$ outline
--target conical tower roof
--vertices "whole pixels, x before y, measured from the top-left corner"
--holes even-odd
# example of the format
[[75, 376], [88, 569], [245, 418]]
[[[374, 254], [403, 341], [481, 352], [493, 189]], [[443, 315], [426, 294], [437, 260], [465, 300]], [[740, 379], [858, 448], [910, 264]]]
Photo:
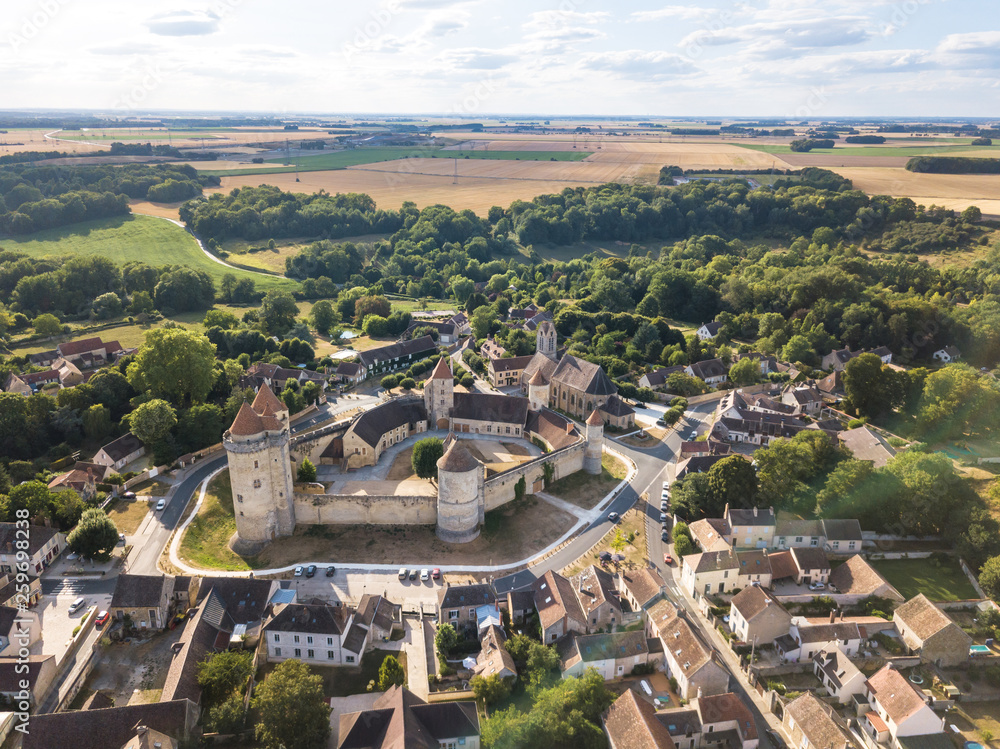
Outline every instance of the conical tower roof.
[[545, 377], [541, 370], [542, 369], [537, 369], [528, 382], [529, 385], [539, 386], [540, 385], [547, 385], [548, 381]]
[[482, 465], [471, 454], [467, 449], [460, 444], [460, 440], [456, 439], [448, 448], [442, 457], [438, 460], [437, 464], [438, 470], [453, 473], [462, 473], [478, 469]]
[[442, 356], [435, 367], [429, 379], [452, 379], [453, 375], [449, 365], [447, 362], [448, 358], [447, 356]]
[[263, 415], [269, 413], [269, 415], [274, 415], [282, 411], [288, 411], [287, 407], [273, 392], [269, 386], [262, 384], [252, 404], [253, 410], [258, 414]]
[[247, 436], [257, 434], [265, 430], [260, 417], [248, 403], [244, 402], [241, 406], [236, 417], [229, 430], [231, 434], [239, 436]]
[[596, 409], [591, 413], [591, 414], [586, 421], [586, 424], [592, 426], [603, 425], [604, 421]]

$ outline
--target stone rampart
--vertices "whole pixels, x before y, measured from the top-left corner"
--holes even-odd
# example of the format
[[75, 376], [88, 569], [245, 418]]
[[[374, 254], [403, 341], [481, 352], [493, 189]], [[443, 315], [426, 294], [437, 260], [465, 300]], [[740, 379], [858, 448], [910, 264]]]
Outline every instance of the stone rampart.
[[437, 496], [377, 495], [344, 495], [312, 494], [296, 491], [294, 495], [295, 517], [298, 525], [322, 524], [421, 525], [435, 525], [437, 521]]

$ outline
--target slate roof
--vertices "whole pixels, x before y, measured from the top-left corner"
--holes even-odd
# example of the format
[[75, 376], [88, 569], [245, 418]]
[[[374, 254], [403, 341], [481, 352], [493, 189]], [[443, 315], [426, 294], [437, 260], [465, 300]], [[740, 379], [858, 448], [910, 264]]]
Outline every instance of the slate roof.
[[623, 658], [628, 658], [649, 653], [645, 635], [642, 630], [629, 632], [620, 632], [609, 634], [575, 635], [573, 639], [574, 648], [584, 662]]
[[721, 330], [722, 326], [722, 322], [712, 321], [714, 322], [705, 323], [701, 327], [705, 328], [710, 335], [714, 337]]
[[439, 749], [442, 740], [480, 735], [478, 713], [474, 701], [428, 704], [403, 687], [394, 686], [376, 700], [372, 710], [343, 714], [340, 718], [338, 749]]
[[852, 679], [861, 672], [842, 651], [837, 648], [818, 652], [813, 658], [813, 661], [835, 686], [839, 688]]
[[810, 745], [816, 749], [838, 749], [849, 743], [839, 720], [834, 717], [834, 711], [817, 698], [812, 692], [806, 691], [785, 707], [785, 713], [793, 719], [796, 725], [808, 739]]
[[758, 739], [757, 731], [752, 714], [744, 702], [736, 694], [731, 693], [701, 697], [697, 698], [697, 706], [703, 726], [736, 720], [737, 728], [744, 742]]
[[336, 375], [351, 377], [355, 377], [360, 375], [362, 371], [362, 364], [355, 362], [341, 362], [335, 371]]
[[163, 598], [164, 589], [169, 587], [172, 592], [173, 580], [163, 575], [140, 575], [123, 573], [118, 576], [110, 608], [159, 608]]
[[806, 537], [818, 537], [824, 535], [821, 521], [817, 519], [802, 519], [783, 511], [778, 511], [774, 535], [794, 538], [799, 536]]
[[110, 459], [116, 462], [125, 458], [129, 455], [143, 448], [143, 443], [131, 432], [128, 433], [105, 445], [101, 449]]
[[838, 432], [839, 441], [852, 453], [854, 458], [871, 462], [878, 468], [884, 466], [896, 455], [896, 451], [881, 435], [865, 426]]
[[769, 607], [774, 607], [788, 613], [770, 591], [760, 586], [751, 585], [742, 590], [731, 599], [731, 605], [747, 622], [751, 621], [759, 614]]
[[438, 605], [440, 610], [445, 610], [462, 607], [475, 607], [483, 605], [491, 605], [496, 603], [497, 597], [491, 586], [485, 584], [455, 585], [449, 585], [438, 590]]
[[775, 526], [775, 514], [773, 508], [761, 508], [743, 509], [727, 508], [726, 517], [732, 527], [741, 526]]
[[692, 568], [695, 573], [701, 573], [732, 569], [738, 569], [740, 565], [736, 552], [731, 549], [720, 551], [712, 551], [689, 555], [684, 558], [684, 563]]
[[536, 352], [522, 373], [522, 377], [524, 381], [529, 381], [536, 371], [541, 371], [548, 382], [552, 382], [552, 376], [558, 366], [556, 362], [543, 354]]
[[455, 392], [454, 397], [454, 405], [452, 409], [452, 417], [456, 419], [477, 420], [522, 425], [526, 423], [529, 402], [527, 398], [497, 394], [471, 393]]
[[[221, 577], [204, 577], [200, 584], [197, 601], [199, 603], [211, 593], [216, 597], [216, 603], [223, 607], [225, 615], [232, 624], [251, 623], [262, 619], [268, 605], [273, 581], [253, 578]], [[221, 624], [222, 619], [216, 614]]]
[[898, 607], [893, 614], [893, 620], [904, 623], [922, 642], [948, 626], [957, 626], [949, 616], [937, 607], [923, 594], [919, 594]]
[[559, 414], [546, 408], [539, 411], [529, 411], [525, 425], [526, 431], [540, 435], [544, 441], [548, 442], [553, 450], [557, 450], [575, 443], [581, 438], [575, 430], [571, 421]]
[[411, 397], [407, 398], [396, 398], [375, 407], [361, 414], [353, 423], [350, 428], [359, 437], [370, 446], [375, 447], [379, 442], [383, 434], [405, 424], [415, 424], [422, 421], [426, 423], [427, 417], [426, 407], [422, 398]]
[[721, 359], [716, 358], [699, 362], [689, 365], [689, 368], [694, 376], [704, 380], [714, 377], [719, 377], [727, 374], [727, 369]]
[[693, 707], [682, 707], [659, 712], [655, 716], [658, 722], [666, 728], [671, 737], [686, 738], [703, 731], [699, 712]]
[[684, 372], [685, 367], [680, 365], [670, 367], [657, 369], [644, 375], [648, 382], [650, 387], [654, 388], [664, 385], [669, 376], [676, 373]]
[[[37, 525], [30, 525], [28, 530], [29, 534], [27, 553], [32, 556], [53, 538], [60, 531], [56, 528]], [[0, 551], [10, 551], [16, 548], [16, 542], [18, 538], [15, 523], [0, 522]]]
[[830, 642], [837, 640], [844, 641], [865, 639], [867, 635], [866, 630], [854, 622], [839, 621], [834, 623], [798, 625], [797, 629], [800, 643]]
[[330, 605], [289, 604], [281, 607], [277, 613], [263, 628], [266, 633], [274, 631], [329, 635], [339, 635], [343, 633], [346, 624], [341, 617], [341, 609]]
[[364, 648], [365, 641], [368, 635], [368, 630], [360, 625], [359, 621], [354, 621], [342, 641], [342, 648], [350, 653], [361, 654]]
[[822, 519], [823, 535], [830, 541], [854, 541], [861, 542], [864, 538], [858, 519]]
[[617, 612], [619, 621], [621, 617], [621, 608], [613, 578], [609, 573], [595, 565], [590, 565], [572, 579], [581, 605], [588, 615], [607, 602]]
[[437, 347], [430, 335], [416, 339], [397, 343], [382, 347], [359, 352], [358, 356], [367, 369], [378, 364], [397, 359], [401, 357], [427, 352], [435, 351]]
[[394, 604], [382, 596], [378, 595], [364, 594], [358, 604], [355, 617], [369, 628], [373, 625], [382, 630], [390, 630], [398, 618], [398, 613], [402, 607], [398, 604]]
[[600, 410], [614, 417], [620, 417], [632, 415], [635, 413], [634, 409], [627, 404], [620, 398], [616, 395], [612, 395], [607, 400], [600, 408]]
[[926, 705], [923, 694], [889, 663], [883, 667], [865, 682], [868, 689], [888, 715], [898, 726]]
[[189, 699], [196, 704], [200, 702], [202, 690], [197, 681], [197, 665], [216, 649], [214, 644], [219, 632], [205, 617], [206, 606], [202, 605], [184, 624], [184, 629], [179, 640], [181, 647], [177, 653], [173, 654], [167, 673], [161, 697], [165, 701], [184, 699]]
[[791, 548], [790, 552], [799, 570], [805, 572], [815, 569], [830, 569], [830, 564], [823, 549], [810, 547], [802, 548]]
[[31, 715], [30, 730], [23, 735], [22, 749], [51, 749], [55, 747], [70, 746], [74, 749], [118, 749], [135, 736], [135, 727], [141, 724], [175, 738], [185, 738], [197, 715], [195, 706], [187, 700], [175, 700], [128, 706]]
[[523, 356], [493, 359], [490, 360], [490, 365], [495, 372], [506, 372], [510, 371], [523, 370], [530, 362], [534, 355], [527, 355]]
[[829, 581], [835, 588], [838, 593], [865, 596], [871, 595], [877, 592], [882, 586], [886, 586], [891, 593], [889, 596], [901, 601], [902, 597], [861, 555], [855, 555], [831, 571]]
[[657, 718], [654, 708], [649, 703], [642, 699], [631, 689], [627, 689], [610, 707], [604, 719], [604, 726], [616, 749], [674, 749], [675, 745], [667, 728]]
[[617, 389], [599, 365], [583, 360], [571, 355], [564, 355], [558, 363], [550, 378], [553, 383], [592, 395], [598, 396], [615, 394]]

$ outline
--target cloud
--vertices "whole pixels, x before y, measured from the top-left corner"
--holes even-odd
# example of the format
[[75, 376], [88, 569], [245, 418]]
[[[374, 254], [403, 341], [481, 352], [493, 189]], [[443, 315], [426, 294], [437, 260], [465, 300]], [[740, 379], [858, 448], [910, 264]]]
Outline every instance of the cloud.
[[983, 31], [948, 35], [938, 45], [937, 51], [944, 53], [975, 54], [982, 54], [995, 55], [1000, 54], [1000, 31]]
[[163, 36], [178, 36], [209, 35], [218, 31], [219, 17], [212, 13], [195, 11], [175, 11], [154, 15], [145, 23], [151, 33]]
[[821, 19], [787, 20], [779, 22], [757, 23], [718, 29], [700, 29], [689, 34], [680, 41], [678, 46], [686, 50], [707, 46], [724, 46], [747, 42], [749, 52], [766, 57], [783, 57], [799, 54], [810, 49], [852, 46], [864, 43], [880, 35], [871, 26], [869, 19], [859, 16], [843, 16]]
[[706, 19], [714, 15], [714, 11], [708, 8], [672, 5], [658, 9], [647, 11], [637, 11], [630, 14], [630, 20], [634, 22], [645, 22], [662, 20], [667, 18], [688, 21]]
[[581, 63], [586, 69], [610, 73], [625, 78], [634, 78], [642, 80], [657, 80], [696, 72], [697, 68], [683, 56], [671, 53], [636, 50], [625, 50], [588, 55]]
[[482, 70], [495, 70], [517, 61], [519, 56], [496, 51], [496, 50], [476, 48], [466, 48], [449, 50], [440, 56], [441, 61], [449, 67]]
[[88, 51], [94, 54], [114, 56], [121, 55], [141, 55], [154, 53], [163, 48], [151, 44], [132, 42], [120, 42], [120, 43], [95, 47], [90, 48]]

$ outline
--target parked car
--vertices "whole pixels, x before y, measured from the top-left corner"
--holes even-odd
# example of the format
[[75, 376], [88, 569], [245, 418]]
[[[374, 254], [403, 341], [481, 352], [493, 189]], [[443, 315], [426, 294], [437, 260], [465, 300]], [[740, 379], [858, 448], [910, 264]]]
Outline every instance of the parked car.
[[434, 568], [432, 571], [431, 575], [432, 579], [436, 580], [440, 579], [441, 575], [441, 572], [439, 568]]
[[166, 503], [166, 499], [160, 499], [157, 503], [155, 507], [156, 512], [157, 511], [162, 511], [165, 507]]
[[669, 503], [665, 501], [664, 501], [660, 503], [660, 511], [663, 512], [667, 512], [669, 509]]
[[327, 577], [331, 577], [335, 575], [336, 570], [335, 566], [331, 565], [329, 565], [326, 569], [325, 574]]
[[809, 588], [811, 590], [824, 590], [826, 587], [825, 583], [818, 581], [810, 583]]
[[665, 531], [664, 530], [661, 534], [661, 540], [664, 542], [669, 542], [670, 538], [670, 536], [669, 532]]
[[100, 611], [95, 621], [96, 627], [102, 627], [109, 621], [110, 617], [109, 612], [105, 611]]
[[765, 732], [767, 737], [775, 748], [776, 749], [785, 749], [785, 742], [775, 730], [768, 728]]
[[307, 567], [305, 571], [305, 575], [307, 578], [311, 578], [315, 576], [317, 569], [316, 565], [312, 564]]
[[608, 520], [613, 523], [617, 523], [619, 516], [619, 514], [615, 512], [611, 512], [608, 516]]
[[74, 613], [82, 608], [86, 603], [86, 599], [82, 597], [78, 597], [70, 606], [69, 609], [69, 613]]
[[428, 581], [430, 578], [430, 572], [426, 569], [422, 569], [420, 572], [420, 580], [424, 582]]
[[412, 581], [417, 579], [418, 575], [418, 571], [415, 569], [413, 569], [409, 571], [408, 579]]
[[674, 561], [673, 557], [672, 556], [668, 554], [664, 554], [663, 560], [666, 565], [673, 565]]
[[132, 500], [136, 498], [136, 494], [131, 491], [127, 491], [122, 494], [123, 498], [127, 499]]
[[667, 521], [668, 517], [666, 513], [661, 511], [660, 516], [660, 522], [663, 523]]
[[399, 572], [398, 573], [398, 578], [401, 580], [405, 580], [407, 577], [407, 569], [405, 568], [400, 568]]

